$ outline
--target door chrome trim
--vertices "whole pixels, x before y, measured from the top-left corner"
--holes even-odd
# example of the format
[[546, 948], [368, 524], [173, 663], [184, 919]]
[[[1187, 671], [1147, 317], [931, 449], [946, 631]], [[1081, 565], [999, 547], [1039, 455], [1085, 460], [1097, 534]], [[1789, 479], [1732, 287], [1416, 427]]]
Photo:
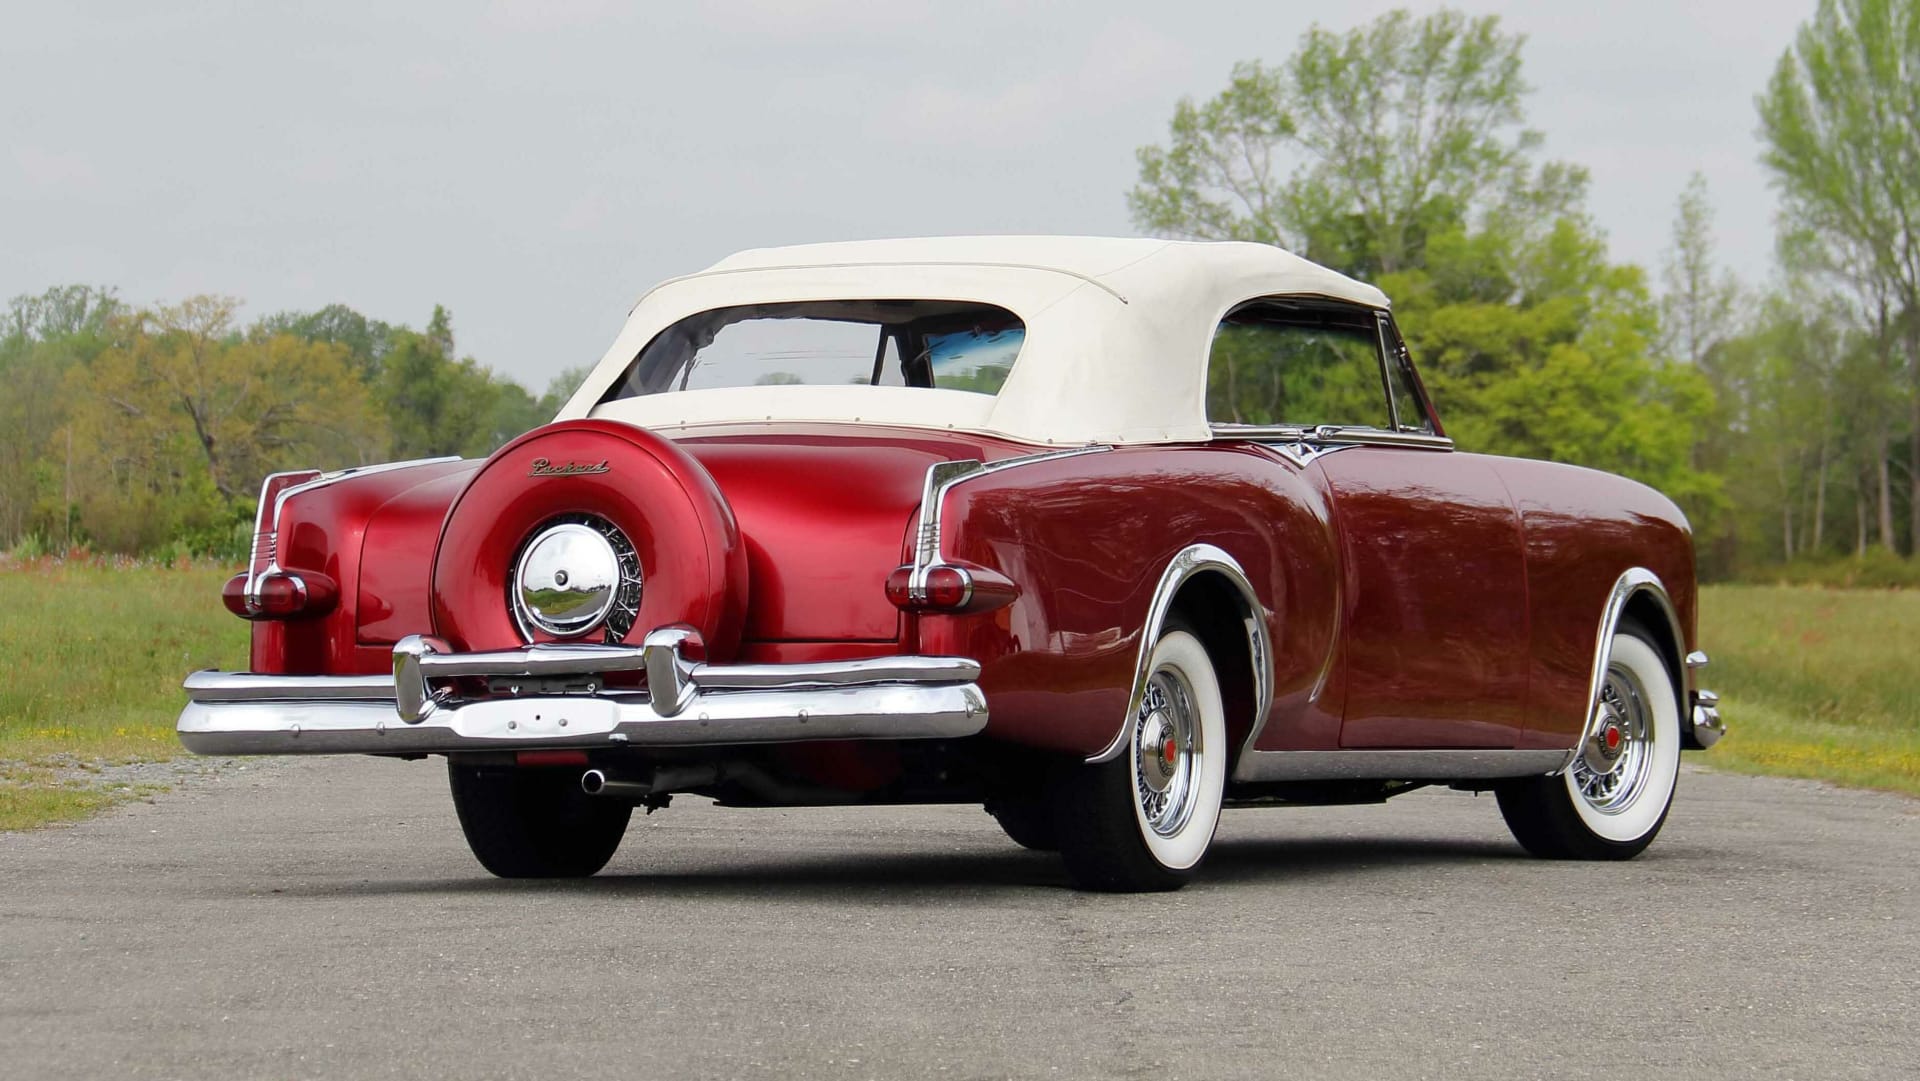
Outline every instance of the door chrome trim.
[[1563, 768], [1567, 753], [1561, 750], [1465, 749], [1432, 750], [1335, 750], [1253, 751], [1243, 754], [1232, 778], [1236, 782], [1355, 780], [1482, 780], [1550, 775]]
[[1254, 716], [1247, 738], [1242, 742], [1243, 754], [1251, 748], [1264, 727], [1271, 708], [1273, 675], [1271, 645], [1265, 621], [1266, 613], [1242, 567], [1229, 553], [1211, 544], [1194, 544], [1182, 550], [1170, 561], [1154, 591], [1141, 632], [1133, 684], [1126, 711], [1113, 739], [1103, 750], [1085, 760], [1090, 764], [1104, 763], [1119, 755], [1128, 743], [1133, 718], [1137, 715], [1146, 692], [1151, 656], [1179, 588], [1198, 573], [1218, 572], [1239, 590], [1243, 604], [1242, 619], [1248, 638], [1254, 688]]

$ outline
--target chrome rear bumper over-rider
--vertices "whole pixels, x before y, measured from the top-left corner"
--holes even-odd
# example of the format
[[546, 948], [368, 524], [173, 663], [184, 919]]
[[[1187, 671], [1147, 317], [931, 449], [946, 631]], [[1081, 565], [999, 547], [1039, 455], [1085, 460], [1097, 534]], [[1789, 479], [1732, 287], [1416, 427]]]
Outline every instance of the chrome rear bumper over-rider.
[[[687, 659], [700, 652], [697, 636], [683, 628], [652, 631], [640, 647], [549, 643], [495, 652], [455, 653], [439, 640], [412, 635], [395, 645], [393, 675], [307, 676], [201, 671], [184, 682], [190, 698], [176, 726], [186, 748], [201, 754], [409, 753], [760, 743], [804, 740], [954, 738], [977, 734], [988, 720], [976, 662], [964, 658], [896, 657], [818, 663], [711, 665]], [[608, 689], [598, 676], [636, 670], [647, 673], [646, 690]], [[501, 692], [463, 700], [452, 680], [480, 677]]]
[[[1698, 749], [1708, 749], [1725, 734], [1725, 725], [1718, 708], [1719, 696], [1715, 692], [1703, 688], [1693, 691], [1691, 697], [1692, 704], [1690, 721], [1684, 742], [1687, 746]], [[1689, 671], [1695, 671], [1709, 664], [1709, 657], [1703, 652], [1696, 651], [1687, 655], [1685, 662]]]

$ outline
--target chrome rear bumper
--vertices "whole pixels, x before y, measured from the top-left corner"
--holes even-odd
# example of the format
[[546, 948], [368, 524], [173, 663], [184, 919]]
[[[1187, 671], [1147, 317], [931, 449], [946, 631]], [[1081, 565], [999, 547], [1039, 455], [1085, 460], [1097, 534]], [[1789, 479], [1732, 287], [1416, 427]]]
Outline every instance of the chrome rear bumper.
[[[293, 676], [201, 671], [185, 680], [190, 700], [176, 724], [181, 741], [191, 751], [209, 755], [362, 753], [393, 754], [759, 743], [838, 739], [936, 739], [976, 735], [988, 722], [976, 662], [963, 658], [907, 657], [791, 665], [708, 665], [686, 659], [699, 645], [690, 631], [663, 628], [648, 635], [642, 646], [538, 645], [516, 650], [459, 654], [437, 640], [412, 635], [395, 646], [392, 676]], [[458, 677], [482, 677], [507, 684], [506, 693], [462, 701], [448, 681]], [[605, 690], [598, 678], [607, 672], [646, 671], [647, 691]], [[564, 692], [541, 691], [535, 684], [566, 683]]]

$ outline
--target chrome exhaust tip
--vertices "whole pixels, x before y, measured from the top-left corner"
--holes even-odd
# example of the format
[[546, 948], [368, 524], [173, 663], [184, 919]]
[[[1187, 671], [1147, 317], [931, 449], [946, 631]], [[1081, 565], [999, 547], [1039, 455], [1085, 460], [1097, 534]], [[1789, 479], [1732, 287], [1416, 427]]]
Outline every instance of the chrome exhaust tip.
[[653, 794], [654, 787], [651, 783], [621, 779], [611, 776], [602, 769], [590, 769], [581, 774], [580, 785], [582, 792], [590, 796], [636, 799]]

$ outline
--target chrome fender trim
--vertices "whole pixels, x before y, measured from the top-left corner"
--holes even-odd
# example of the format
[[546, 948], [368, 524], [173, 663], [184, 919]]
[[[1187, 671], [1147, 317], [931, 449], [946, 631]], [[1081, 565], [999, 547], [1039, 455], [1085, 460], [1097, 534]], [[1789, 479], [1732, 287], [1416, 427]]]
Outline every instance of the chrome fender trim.
[[1686, 718], [1692, 717], [1685, 674], [1688, 670], [1678, 650], [1684, 650], [1686, 643], [1675, 609], [1661, 579], [1644, 567], [1633, 567], [1624, 572], [1612, 587], [1601, 616], [1589, 684], [1588, 717], [1578, 738], [1564, 753], [1564, 762], [1550, 773], [1556, 775], [1571, 767], [1580, 750], [1593, 735], [1600, 718], [1600, 697], [1610, 659], [1611, 643], [1628, 602], [1641, 593], [1649, 595], [1665, 617], [1676, 651], [1666, 657], [1677, 693], [1676, 706], [1686, 728]]
[[1163, 573], [1151, 599], [1137, 653], [1136, 669], [1127, 708], [1113, 740], [1100, 752], [1084, 760], [1092, 765], [1114, 759], [1127, 747], [1132, 719], [1138, 714], [1146, 689], [1151, 656], [1180, 587], [1201, 572], [1219, 572], [1240, 592], [1244, 607], [1242, 621], [1248, 637], [1255, 692], [1255, 715], [1242, 751], [1250, 750], [1263, 729], [1271, 708], [1273, 673], [1271, 646], [1264, 611], [1244, 570], [1230, 554], [1211, 544], [1194, 544], [1177, 553]]
[[[257, 607], [260, 601], [260, 580], [267, 575], [280, 572], [277, 537], [282, 513], [287, 502], [294, 496], [327, 487], [344, 480], [421, 466], [459, 462], [462, 457], [454, 455], [407, 460], [324, 471], [312, 480], [283, 489], [269, 504], [265, 496], [273, 480], [288, 473], [271, 473], [262, 483], [262, 497], [257, 505], [253, 538], [249, 556], [248, 576], [243, 595], [250, 607]], [[259, 566], [259, 556], [266, 555], [266, 566]]]
[[973, 459], [939, 462], [929, 467], [924, 480], [918, 530], [915, 538], [913, 567], [908, 584], [909, 597], [916, 601], [925, 601], [928, 577], [932, 569], [945, 563], [942, 552], [944, 503], [949, 492], [961, 483], [1013, 468], [1113, 449], [1104, 443], [1081, 446], [1004, 459], [989, 464]]

